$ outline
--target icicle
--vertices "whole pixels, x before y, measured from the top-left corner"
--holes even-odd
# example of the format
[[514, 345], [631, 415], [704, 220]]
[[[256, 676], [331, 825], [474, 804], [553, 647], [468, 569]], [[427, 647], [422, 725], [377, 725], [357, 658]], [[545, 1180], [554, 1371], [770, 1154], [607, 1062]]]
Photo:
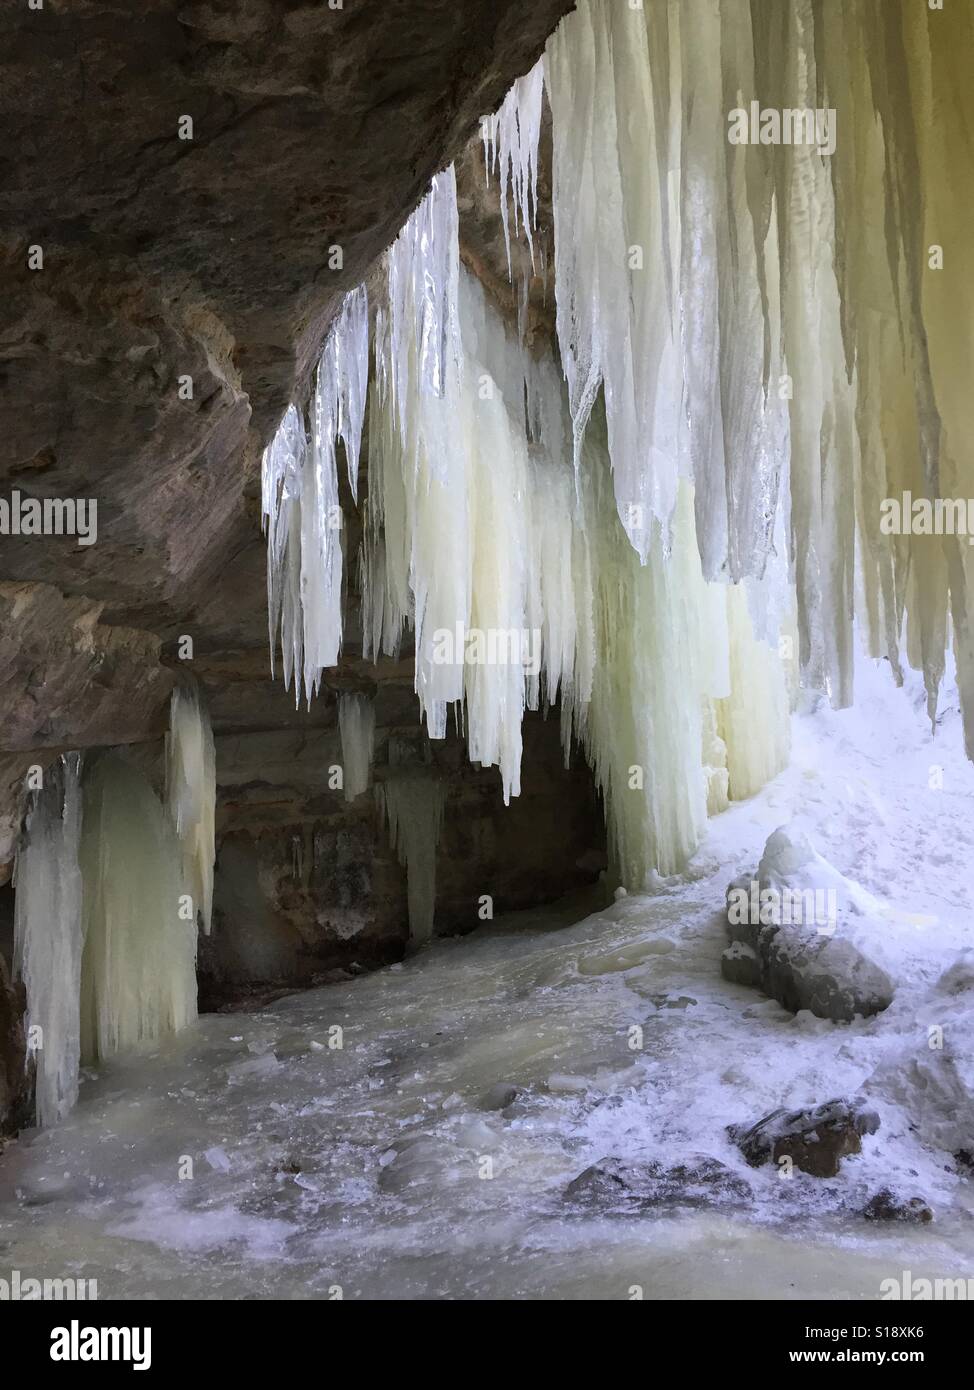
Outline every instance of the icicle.
[[215, 814], [216, 792], [215, 749], [209, 718], [197, 689], [177, 686], [173, 692], [170, 710], [170, 728], [166, 743], [166, 805], [182, 847], [184, 885], [201, 917], [204, 934], [209, 935], [211, 922], [215, 849]]
[[78, 1095], [80, 1051], [80, 995], [83, 940], [82, 885], [78, 856], [81, 822], [80, 753], [69, 753], [45, 771], [43, 788], [34, 795], [15, 869], [14, 971], [26, 987], [28, 1055], [35, 1065], [35, 1100], [37, 1125], [46, 1127], [64, 1118], [74, 1105]]
[[[455, 173], [453, 165], [433, 178], [430, 189], [388, 252], [387, 264], [391, 366], [390, 378], [403, 439], [408, 435], [409, 423], [406, 413], [411, 398], [418, 394], [442, 399], [450, 391], [461, 360], [457, 303], [459, 268], [459, 233]], [[442, 432], [436, 442], [444, 447], [442, 459], [435, 450], [434, 468], [446, 467], [448, 435]]]
[[481, 124], [488, 180], [492, 169], [498, 169], [500, 188], [500, 201], [509, 274], [513, 280], [508, 203], [512, 197], [515, 213], [515, 232], [522, 228], [528, 240], [532, 266], [534, 262], [533, 231], [537, 224], [537, 178], [544, 81], [543, 59], [539, 61], [532, 70], [514, 83], [499, 110], [492, 115], [483, 117]]
[[352, 801], [368, 789], [373, 753], [375, 718], [374, 701], [362, 693], [342, 693], [339, 698], [338, 714], [342, 753], [344, 796], [347, 801]]
[[262, 462], [262, 508], [268, 539], [268, 601], [272, 672], [278, 628], [283, 648], [285, 688], [294, 677], [296, 703], [303, 692], [308, 702], [319, 688], [322, 670], [337, 665], [342, 637], [342, 514], [339, 499], [336, 444], [340, 437], [344, 444], [351, 492], [357, 496], [358, 466], [366, 403], [369, 338], [369, 316], [366, 290], [361, 286], [346, 296], [326, 339], [316, 372], [310, 442], [297, 408], [290, 406]]
[[388, 825], [391, 844], [407, 874], [408, 909], [411, 945], [418, 946], [429, 940], [433, 934], [435, 899], [436, 851], [441, 831], [445, 792], [442, 785], [429, 776], [402, 771], [396, 776], [376, 785], [374, 791], [379, 812]]
[[681, 420], [682, 380], [673, 274], [671, 189], [667, 179], [670, 116], [663, 96], [670, 76], [667, 42], [650, 43], [647, 14], [606, 0], [588, 0], [554, 32], [545, 53], [545, 76], [553, 120], [553, 192], [557, 336], [567, 382], [578, 468], [584, 431], [599, 389], [603, 385], [616, 502], [620, 519], [641, 560], [646, 561], [655, 524], [667, 527], [675, 504], [683, 427]]
[[82, 831], [79, 857], [84, 884], [84, 949], [81, 977], [81, 1026], [82, 1058], [92, 1062], [181, 1030], [196, 1019], [196, 920], [182, 900], [182, 854], [173, 826], [147, 781], [133, 766], [114, 754], [101, 757], [85, 776]]

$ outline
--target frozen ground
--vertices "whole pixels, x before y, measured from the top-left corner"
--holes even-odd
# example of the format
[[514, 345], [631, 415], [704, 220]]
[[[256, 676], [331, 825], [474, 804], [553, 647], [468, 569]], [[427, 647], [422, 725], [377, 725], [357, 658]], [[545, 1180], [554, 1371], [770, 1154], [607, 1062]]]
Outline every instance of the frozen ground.
[[[974, 965], [962, 962], [946, 985], [937, 982], [974, 941], [974, 770], [962, 758], [958, 715], [950, 700], [932, 740], [916, 686], [896, 693], [883, 668], [863, 667], [856, 711], [797, 716], [793, 765], [759, 796], [716, 819], [688, 875], [577, 921], [589, 904], [518, 915], [464, 940], [435, 943], [405, 965], [289, 998], [255, 1014], [211, 1017], [154, 1055], [114, 1064], [83, 1085], [80, 1106], [59, 1128], [22, 1138], [0, 1161], [0, 1273], [98, 1278], [100, 1297], [321, 1297], [339, 1285], [345, 1298], [629, 1298], [638, 1285], [646, 1298], [876, 1298], [885, 1277], [974, 1277], [974, 1182], [947, 1152], [974, 1131]], [[719, 976], [724, 886], [755, 867], [769, 832], [798, 815], [820, 853], [887, 905], [861, 941], [898, 981], [894, 1005], [873, 1020], [838, 1026], [786, 1011]], [[704, 1152], [730, 1164], [754, 1186], [753, 1209], [633, 1217], [579, 1215], [561, 1196], [570, 1179], [601, 1156], [677, 1160]], [[748, 1168], [725, 1136], [727, 1123], [758, 1119], [776, 1105], [797, 1106], [861, 1092], [880, 1113], [882, 1127], [830, 1182]], [[937, 1218], [927, 1227], [874, 1226], [855, 1212], [882, 1186], [927, 1199]], [[503, 1113], [483, 1108], [484, 1095], [501, 1082], [522, 1088], [516, 1103]], [[929, 1050], [929, 1026], [944, 1028], [944, 1051]], [[643, 1027], [643, 1050], [629, 1049], [632, 1026]], [[181, 1158], [193, 1159], [194, 1177], [179, 1180]], [[334, 1025], [344, 1030], [342, 1050], [328, 1046]]]

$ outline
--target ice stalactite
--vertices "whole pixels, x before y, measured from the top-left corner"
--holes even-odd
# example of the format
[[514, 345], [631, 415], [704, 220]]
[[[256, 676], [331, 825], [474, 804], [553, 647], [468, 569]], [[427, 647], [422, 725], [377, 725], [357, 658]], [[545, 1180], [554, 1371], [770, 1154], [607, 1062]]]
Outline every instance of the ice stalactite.
[[489, 175], [496, 171], [499, 180], [500, 202], [509, 274], [512, 273], [509, 201], [513, 202], [515, 217], [515, 233], [521, 230], [527, 239], [533, 267], [535, 260], [533, 232], [537, 225], [538, 196], [537, 192], [538, 156], [542, 116], [544, 73], [543, 64], [540, 60], [529, 73], [515, 82], [500, 109], [482, 120], [485, 163]]
[[105, 755], [92, 766], [84, 779], [83, 816], [79, 859], [84, 883], [84, 949], [81, 978], [81, 1056], [91, 1062], [179, 1031], [196, 1018], [196, 918], [184, 902], [181, 846], [169, 816], [142, 774], [118, 755]]
[[[679, 320], [670, 294], [676, 269], [647, 292], [619, 351], [613, 335], [628, 292], [625, 275], [611, 280], [617, 312], [606, 319], [592, 296], [603, 287], [599, 265], [582, 267], [582, 289], [569, 296], [566, 352], [589, 354], [585, 332], [599, 350], [591, 397], [580, 411], [569, 362], [567, 391], [553, 356], [530, 352], [459, 263], [456, 191], [452, 170], [438, 177], [388, 254], [386, 296], [376, 307], [369, 415], [369, 487], [360, 560], [364, 656], [398, 655], [405, 629], [414, 629], [416, 693], [431, 738], [444, 738], [451, 705], [472, 761], [499, 768], [505, 801], [519, 794], [523, 711], [560, 702], [566, 756], [581, 741], [605, 795], [616, 872], [632, 888], [681, 867], [697, 844], [706, 816], [760, 774], [777, 771], [787, 744], [787, 704], [768, 702], [766, 729], [736, 709], [730, 674], [732, 645], [756, 640], [745, 608], [730, 610], [726, 586], [705, 579], [694, 536], [694, 489], [676, 466], [664, 481], [641, 472], [639, 431], [681, 437], [687, 426], [679, 395], [658, 382], [647, 397], [631, 373], [613, 385], [625, 352], [648, 355], [680, 381]], [[403, 859], [422, 865], [418, 826], [432, 826], [440, 815], [425, 783], [399, 777], [376, 791]], [[417, 937], [430, 929], [429, 865], [410, 874]], [[535, 128], [520, 106], [534, 101], [533, 85], [498, 127], [498, 140], [513, 119], [520, 139]], [[780, 687], [773, 631], [762, 634], [761, 669]], [[281, 426], [289, 458], [302, 444], [296, 411]], [[768, 405], [764, 423], [778, 441], [784, 414]], [[769, 496], [759, 529], [770, 538], [777, 514]], [[671, 234], [677, 219], [657, 209], [655, 226]], [[654, 106], [661, 143], [677, 138]], [[777, 304], [777, 279], [768, 274], [764, 294]], [[656, 169], [643, 201], [667, 182]], [[296, 468], [296, 505], [305, 475]], [[535, 169], [534, 154], [517, 167]]]
[[705, 577], [759, 578], [773, 553], [776, 518], [784, 510], [795, 587], [802, 681], [840, 706], [852, 701], [852, 637], [859, 563], [862, 614], [872, 652], [886, 654], [898, 679], [904, 660], [923, 670], [933, 718], [948, 641], [954, 644], [971, 755], [974, 751], [974, 562], [963, 525], [935, 533], [881, 525], [881, 506], [904, 495], [963, 508], [974, 494], [971, 405], [963, 365], [970, 360], [972, 268], [964, 171], [974, 163], [974, 98], [965, 76], [974, 46], [970, 7], [783, 0], [771, 18], [745, 0], [669, 0], [633, 8], [606, 0], [582, 0], [550, 39], [543, 60], [553, 123], [553, 188], [558, 339], [570, 395], [576, 454], [598, 389], [604, 392], [615, 493], [621, 520], [641, 557], [647, 557], [655, 523], [670, 526], [681, 476], [694, 479], [697, 541]]
[[[367, 525], [367, 546], [383, 546], [400, 592], [437, 591], [443, 547], [457, 541], [437, 630], [457, 639], [449, 649], [462, 663], [456, 690], [471, 760], [500, 766], [505, 796], [518, 794], [522, 711], [560, 700], [567, 757], [574, 739], [582, 741], [604, 794], [616, 872], [628, 886], [643, 887], [656, 871], [675, 872], [696, 846], [712, 800], [726, 805], [731, 765], [743, 787], [741, 768], [773, 776], [787, 757], [788, 700], [763, 703], [731, 688], [731, 634], [778, 691], [784, 688], [776, 647], [754, 639], [743, 593], [731, 629], [728, 586], [703, 579], [694, 533], [692, 487], [684, 481], [667, 533], [657, 520], [645, 565], [629, 543], [619, 521], [601, 405], [582, 440], [581, 468], [574, 472], [563, 386], [553, 360], [534, 356], [507, 329], [477, 283], [463, 272], [460, 279], [459, 314], [463, 358], [454, 390], [450, 500], [443, 499], [437, 527], [423, 524], [437, 484], [416, 486], [413, 451], [401, 444], [388, 400], [373, 396], [370, 500], [384, 524], [381, 538]], [[476, 652], [480, 633], [525, 636], [528, 661], [493, 661]], [[724, 703], [741, 717], [723, 721], [735, 762], [716, 728]], [[376, 596], [366, 602], [366, 629], [378, 634], [386, 624], [372, 609]], [[422, 643], [417, 643], [417, 689], [422, 689]], [[707, 713], [711, 729], [709, 770], [705, 756]], [[426, 406], [412, 384], [419, 416]]]
[[553, 175], [557, 336], [569, 393], [576, 459], [598, 391], [602, 387], [619, 518], [640, 558], [646, 560], [656, 525], [668, 526], [676, 502], [680, 450], [685, 430], [677, 314], [673, 291], [676, 261], [673, 239], [676, 227], [669, 179], [670, 109], [653, 78], [649, 61], [668, 62], [664, 26], [660, 45], [651, 48], [647, 36], [640, 43], [636, 26], [656, 24], [647, 14], [596, 0], [560, 26], [549, 42], [544, 61], [553, 125]]
[[410, 943], [416, 947], [431, 939], [433, 933], [436, 883], [436, 853], [441, 831], [445, 796], [444, 786], [420, 769], [403, 769], [395, 775], [376, 785], [374, 790], [378, 810], [388, 827], [390, 842], [406, 872]]
[[372, 762], [375, 724], [375, 702], [365, 694], [350, 692], [339, 696], [338, 715], [342, 754], [344, 796], [347, 801], [354, 800], [368, 789]]
[[[583, 659], [592, 672], [590, 700], [580, 706], [563, 694], [563, 718], [579, 735], [604, 797], [613, 873], [629, 888], [646, 888], [656, 875], [680, 870], [699, 842], [707, 817], [754, 790], [742, 773], [769, 780], [786, 764], [789, 745], [789, 706], [776, 645], [755, 637], [742, 586], [705, 582], [695, 541], [692, 486], [682, 482], [671, 526], [668, 554], [658, 525], [645, 565], [627, 542], [615, 508], [604, 418], [598, 408], [585, 435], [582, 458], [581, 543], [575, 550], [573, 564], [582, 613], [588, 589], [594, 621], [593, 650]], [[771, 695], [751, 688], [768, 681]]]
[[208, 936], [211, 923], [215, 853], [216, 766], [214, 741], [209, 718], [198, 691], [188, 687], [177, 687], [173, 692], [170, 711], [170, 728], [166, 743], [166, 797], [167, 807], [182, 848], [184, 885], [202, 919], [202, 929]]
[[39, 1126], [49, 1126], [66, 1116], [78, 1097], [80, 1054], [80, 996], [83, 941], [82, 882], [78, 859], [82, 815], [79, 777], [81, 754], [69, 752], [44, 772], [44, 786], [34, 794], [15, 868], [14, 972], [24, 981], [27, 997], [28, 1058], [34, 1062], [36, 1119]]
[[268, 608], [272, 666], [279, 633], [286, 689], [293, 677], [297, 704], [303, 692], [308, 702], [319, 688], [322, 671], [337, 664], [342, 638], [342, 514], [339, 500], [337, 440], [343, 441], [351, 490], [357, 495], [358, 462], [365, 415], [369, 351], [369, 311], [366, 290], [360, 286], [346, 296], [326, 339], [316, 371], [309, 436], [300, 411], [293, 405], [288, 409], [273, 440], [264, 453], [262, 472], [262, 508], [268, 544]]

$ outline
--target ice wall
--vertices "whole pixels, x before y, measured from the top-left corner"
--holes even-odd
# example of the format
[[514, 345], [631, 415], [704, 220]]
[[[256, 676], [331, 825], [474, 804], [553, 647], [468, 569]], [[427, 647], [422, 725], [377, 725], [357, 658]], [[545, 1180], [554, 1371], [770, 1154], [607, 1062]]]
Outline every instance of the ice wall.
[[211, 923], [215, 853], [216, 770], [214, 741], [209, 718], [197, 689], [178, 686], [173, 692], [170, 711], [170, 728], [166, 741], [166, 805], [182, 849], [184, 887], [201, 917], [202, 929], [208, 936]]
[[69, 752], [44, 771], [44, 787], [33, 793], [15, 869], [14, 972], [24, 981], [27, 997], [28, 1060], [34, 1063], [37, 1125], [48, 1126], [63, 1118], [77, 1101], [80, 1057], [80, 995], [83, 940], [82, 883], [78, 860], [81, 827], [80, 754]]
[[143, 775], [120, 756], [111, 754], [99, 758], [85, 775], [79, 860], [84, 884], [84, 950], [81, 975], [81, 1055], [89, 1063], [181, 1030], [196, 1018], [196, 915], [184, 901], [181, 846], [170, 818]]

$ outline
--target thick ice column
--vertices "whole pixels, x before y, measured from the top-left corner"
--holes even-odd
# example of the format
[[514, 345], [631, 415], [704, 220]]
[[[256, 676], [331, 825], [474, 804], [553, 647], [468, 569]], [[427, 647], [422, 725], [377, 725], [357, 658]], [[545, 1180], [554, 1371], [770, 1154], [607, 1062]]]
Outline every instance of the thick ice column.
[[[849, 705], [852, 698], [852, 632], [854, 540], [854, 481], [858, 465], [852, 390], [847, 379], [838, 290], [833, 259], [835, 228], [834, 197], [828, 164], [814, 144], [796, 143], [774, 149], [776, 196], [782, 221], [782, 309], [788, 373], [793, 381], [790, 408], [790, 471], [792, 551], [797, 585], [801, 661], [807, 684], [826, 691], [835, 706]], [[780, 75], [782, 104], [791, 109], [816, 109], [818, 92], [812, 8], [808, 0], [795, 0], [768, 60]]]
[[745, 799], [755, 794], [787, 765], [790, 748], [789, 694], [777, 647], [755, 637], [744, 589], [741, 585], [727, 585], [726, 596], [730, 665], [730, 688], [727, 697], [717, 702], [717, 728], [725, 746], [729, 797], [733, 800]]
[[211, 923], [215, 850], [216, 767], [214, 742], [209, 718], [198, 689], [178, 685], [173, 692], [170, 710], [170, 728], [166, 743], [166, 793], [167, 807], [182, 848], [184, 885], [202, 919], [202, 929], [208, 936]]
[[350, 692], [339, 695], [338, 715], [342, 754], [344, 796], [347, 801], [353, 801], [368, 788], [372, 763], [375, 721], [374, 701], [365, 694]]
[[34, 793], [15, 867], [14, 973], [24, 980], [27, 997], [28, 1056], [34, 1061], [36, 1118], [39, 1126], [49, 1126], [66, 1116], [78, 1097], [80, 1050], [80, 995], [83, 940], [82, 883], [78, 859], [81, 826], [80, 753], [68, 753], [45, 771], [43, 788]]
[[391, 845], [406, 870], [410, 937], [410, 943], [415, 946], [423, 944], [433, 936], [436, 876], [436, 852], [441, 832], [445, 793], [443, 785], [420, 771], [404, 770], [397, 775], [377, 784], [374, 789], [378, 809], [388, 828]]
[[184, 900], [181, 846], [169, 817], [142, 774], [118, 755], [101, 756], [85, 775], [82, 831], [79, 857], [84, 885], [84, 949], [81, 977], [81, 1037], [83, 1058], [92, 1062], [181, 1030], [196, 1018], [196, 918]]

